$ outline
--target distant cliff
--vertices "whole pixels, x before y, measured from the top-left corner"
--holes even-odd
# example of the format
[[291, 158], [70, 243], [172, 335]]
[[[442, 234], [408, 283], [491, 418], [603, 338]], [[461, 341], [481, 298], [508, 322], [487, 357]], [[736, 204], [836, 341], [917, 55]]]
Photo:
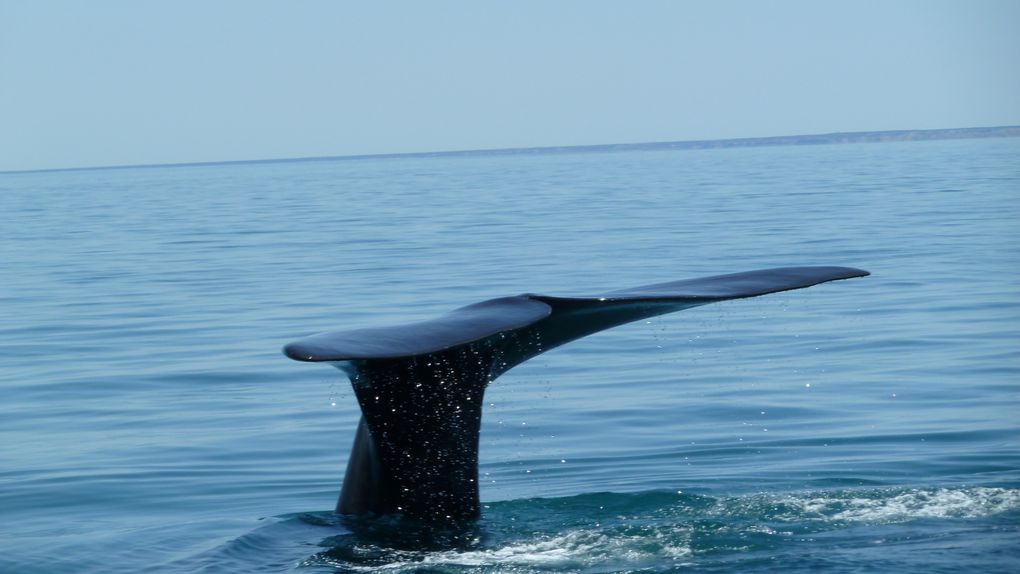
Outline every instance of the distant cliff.
[[711, 149], [743, 147], [808, 145], [934, 140], [1009, 137], [1020, 137], [1020, 126], [992, 127], [858, 132], [845, 132], [821, 134], [711, 140], [694, 140], [639, 143], [520, 148], [404, 154], [410, 156], [550, 153], [565, 153], [634, 150], [677, 149]]
[[711, 140], [699, 140], [568, 146], [557, 146], [448, 151], [373, 154], [337, 156], [328, 156], [206, 162], [102, 166], [1, 172], [0, 173], [27, 173], [37, 171], [58, 171], [215, 165], [227, 165], [251, 163], [273, 163], [303, 161], [326, 161], [368, 159], [374, 158], [466, 156], [605, 152], [610, 151], [674, 149], [678, 150], [711, 149], [747, 147], [809, 145], [935, 140], [1008, 137], [1020, 137], [1020, 126], [858, 132]]

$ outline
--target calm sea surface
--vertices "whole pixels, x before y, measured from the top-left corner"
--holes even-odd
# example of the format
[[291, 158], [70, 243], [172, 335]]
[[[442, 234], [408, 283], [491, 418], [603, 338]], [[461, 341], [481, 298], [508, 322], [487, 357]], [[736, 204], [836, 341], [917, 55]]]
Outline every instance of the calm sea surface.
[[[1017, 572], [1020, 568], [1020, 139], [975, 140], [713, 150], [361, 159], [0, 174], [0, 571], [5, 573], [254, 572]], [[483, 518], [458, 532], [430, 532], [399, 521], [339, 519], [332, 512], [359, 412], [345, 376], [327, 366], [289, 362], [280, 346], [312, 332], [422, 320], [474, 301], [525, 292], [585, 296], [643, 284], [777, 266], [818, 265], [860, 266], [874, 275], [761, 298], [710, 305], [608, 331], [544, 354], [503, 376], [487, 390], [481, 445]]]

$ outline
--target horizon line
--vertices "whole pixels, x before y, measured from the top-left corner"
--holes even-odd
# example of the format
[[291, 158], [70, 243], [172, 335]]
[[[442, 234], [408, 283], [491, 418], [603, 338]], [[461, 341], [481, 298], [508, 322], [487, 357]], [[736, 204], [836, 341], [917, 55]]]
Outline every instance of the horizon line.
[[147, 168], [188, 167], [267, 163], [284, 163], [308, 161], [328, 161], [396, 158], [435, 157], [570, 153], [593, 153], [613, 151], [672, 149], [683, 150], [749, 147], [842, 144], [849, 143], [875, 143], [905, 141], [925, 141], [951, 139], [970, 139], [1004, 137], [1020, 137], [1020, 124], [984, 127], [917, 129], [862, 131], [738, 138], [656, 141], [652, 142], [489, 148], [478, 149], [379, 153], [278, 158], [108, 165], [10, 170], [0, 170], [0, 174], [14, 174]]

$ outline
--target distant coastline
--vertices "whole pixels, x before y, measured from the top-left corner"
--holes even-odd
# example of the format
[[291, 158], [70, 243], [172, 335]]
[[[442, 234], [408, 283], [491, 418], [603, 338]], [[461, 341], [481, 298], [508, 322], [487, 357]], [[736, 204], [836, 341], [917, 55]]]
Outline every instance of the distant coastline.
[[[869, 143], [1009, 137], [1020, 137], [1020, 126], [1000, 126], [994, 127], [856, 132], [839, 132], [835, 133], [708, 140], [691, 140], [659, 142], [565, 146], [554, 146], [476, 150], [347, 156], [353, 158], [388, 157], [483, 155], [499, 155], [594, 152], [636, 150], [687, 150], [747, 147], [813, 145], [857, 143]], [[342, 159], [338, 157], [321, 159]]]
[[851, 132], [707, 140], [693, 140], [635, 143], [579, 145], [573, 146], [550, 146], [443, 151], [391, 153], [242, 160], [77, 167], [3, 171], [0, 174], [142, 168], [231, 165], [254, 163], [277, 163], [307, 161], [328, 161], [394, 158], [480, 156], [575, 153], [593, 153], [615, 151], [674, 150], [697, 150], [748, 147], [818, 145], [856, 143], [872, 143], [1012, 137], [1020, 137], [1020, 125], [989, 127]]

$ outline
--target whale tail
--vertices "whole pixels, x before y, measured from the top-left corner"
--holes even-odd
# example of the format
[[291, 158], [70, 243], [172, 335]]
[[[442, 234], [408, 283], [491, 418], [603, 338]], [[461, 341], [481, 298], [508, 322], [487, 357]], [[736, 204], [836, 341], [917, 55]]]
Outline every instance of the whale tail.
[[494, 299], [459, 308], [437, 319], [406, 325], [325, 333], [304, 338], [287, 345], [283, 352], [294, 360], [330, 363], [349, 374], [362, 414], [337, 507], [338, 514], [399, 513], [421, 519], [472, 518], [479, 515], [478, 475], [478, 443], [484, 391], [489, 382], [516, 365], [557, 346], [618, 325], [710, 303], [803, 288], [825, 282], [869, 275], [866, 271], [843, 267], [797, 267], [762, 270], [643, 286], [592, 297], [558, 297], [530, 294]]

